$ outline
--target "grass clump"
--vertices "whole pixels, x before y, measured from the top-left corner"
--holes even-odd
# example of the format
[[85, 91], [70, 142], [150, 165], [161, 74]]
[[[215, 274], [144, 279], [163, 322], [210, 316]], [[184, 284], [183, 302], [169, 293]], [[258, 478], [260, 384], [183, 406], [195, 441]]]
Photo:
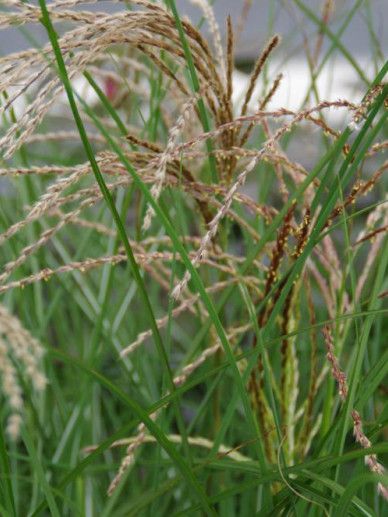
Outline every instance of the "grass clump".
[[[268, 74], [268, 62], [283, 50], [280, 36], [271, 36], [255, 62], [239, 103], [235, 95], [235, 52], [251, 2], [243, 2], [240, 22], [225, 21], [225, 43], [209, 2], [195, 0], [211, 30], [209, 39], [191, 22], [180, 15], [175, 2], [130, 1], [114, 14], [80, 9], [81, 1], [39, 1], [39, 5], [11, 1], [0, 16], [1, 26], [41, 24], [47, 32], [47, 45], [0, 57], [2, 182], [0, 304], [0, 379], [4, 404], [1, 415], [8, 428], [0, 437], [0, 508], [3, 515], [96, 515], [182, 514], [259, 515], [379, 515], [388, 496], [383, 460], [387, 450], [383, 429], [387, 417], [383, 402], [387, 357], [384, 347], [387, 249], [386, 242], [387, 217], [384, 183], [386, 138], [386, 62], [369, 81], [361, 70], [364, 94], [359, 102], [344, 99], [322, 100], [314, 83], [319, 74], [319, 63], [338, 50], [359, 71], [358, 65], [329, 27], [335, 12], [325, 1], [320, 19], [298, 0], [299, 11], [318, 25], [318, 35], [306, 42], [313, 86], [300, 110], [275, 104], [283, 74]], [[333, 110], [343, 114], [339, 122], [329, 117]], [[325, 36], [333, 45], [323, 54]]]

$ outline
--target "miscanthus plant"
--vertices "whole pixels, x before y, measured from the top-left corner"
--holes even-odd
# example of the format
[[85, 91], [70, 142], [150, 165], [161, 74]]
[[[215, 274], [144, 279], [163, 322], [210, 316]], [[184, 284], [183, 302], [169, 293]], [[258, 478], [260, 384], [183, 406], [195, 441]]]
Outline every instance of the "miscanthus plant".
[[[295, 1], [296, 8], [317, 25], [317, 34], [306, 41], [312, 76], [312, 93], [298, 111], [272, 103], [283, 76], [268, 77], [266, 62], [283, 49], [278, 35], [271, 37], [257, 58], [240, 102], [233, 96], [235, 51], [251, 2], [241, 2], [242, 16], [237, 25], [228, 18], [222, 31], [207, 0], [194, 0], [210, 30], [206, 39], [200, 28], [180, 16], [175, 2], [127, 1], [114, 15], [87, 8], [94, 1], [62, 0], [31, 2], [8, 0], [1, 5], [0, 28], [42, 24], [50, 43], [0, 58], [1, 129], [0, 344], [1, 431], [0, 436], [0, 515], [350, 515], [383, 515], [388, 494], [384, 463], [387, 414], [383, 381], [387, 371], [386, 281], [388, 216], [384, 187], [386, 136], [386, 63], [381, 62], [370, 82], [360, 69], [364, 92], [360, 102], [321, 100], [314, 86], [320, 63], [338, 51], [357, 66], [329, 24], [335, 13], [331, 2], [323, 2], [322, 14], [314, 14], [306, 3]], [[344, 115], [335, 126], [327, 116], [335, 110]], [[327, 52], [321, 45], [326, 38], [332, 43]], [[349, 23], [357, 8], [344, 21]]]

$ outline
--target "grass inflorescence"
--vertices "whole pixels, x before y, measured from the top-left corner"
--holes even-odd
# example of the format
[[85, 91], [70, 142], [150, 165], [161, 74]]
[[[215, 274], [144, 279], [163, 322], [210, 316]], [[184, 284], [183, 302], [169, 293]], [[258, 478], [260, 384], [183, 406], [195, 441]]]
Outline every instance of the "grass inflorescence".
[[[235, 77], [236, 52], [253, 2], [241, 2], [238, 21], [228, 16], [221, 28], [208, 0], [191, 0], [203, 16], [198, 26], [182, 15], [175, 1], [130, 0], [114, 13], [87, 9], [94, 1], [68, 0], [32, 3], [12, 0], [0, 12], [0, 28], [41, 24], [47, 36], [47, 44], [0, 57], [1, 166], [0, 377], [3, 429], [0, 433], [0, 513], [6, 515], [147, 515], [152, 512], [162, 515], [381, 515], [388, 496], [384, 462], [388, 449], [384, 434], [387, 361], [385, 315], [388, 217], [384, 189], [388, 64], [376, 59], [376, 73], [369, 78], [341, 42], [341, 34], [357, 10], [351, 10], [337, 33], [329, 26], [337, 14], [333, 2], [323, 1], [320, 16], [299, 0], [294, 5], [317, 29], [303, 41], [311, 73], [311, 87], [298, 110], [278, 102], [284, 74], [271, 72], [269, 63], [285, 50], [281, 35], [270, 36], [254, 61], [243, 92], [237, 100]], [[324, 63], [336, 52], [344, 56], [359, 77], [363, 93], [359, 99], [321, 99], [316, 80]], [[373, 32], [370, 11], [366, 8], [369, 30]]]

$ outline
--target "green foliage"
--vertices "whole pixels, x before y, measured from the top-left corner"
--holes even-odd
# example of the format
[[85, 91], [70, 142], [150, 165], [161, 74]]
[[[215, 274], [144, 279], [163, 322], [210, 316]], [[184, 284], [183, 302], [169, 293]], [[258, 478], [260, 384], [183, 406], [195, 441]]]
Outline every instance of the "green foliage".
[[[17, 441], [0, 431], [0, 515], [254, 515], [382, 515], [387, 481], [381, 465], [388, 454], [383, 428], [387, 421], [383, 383], [388, 370], [384, 347], [388, 256], [382, 151], [386, 146], [387, 63], [381, 65], [372, 82], [340, 40], [344, 29], [364, 7], [357, 1], [337, 31], [305, 2], [295, 0], [295, 8], [317, 26], [317, 35], [331, 44], [311, 66], [311, 90], [298, 113], [267, 108], [276, 82], [265, 83], [258, 110], [244, 119], [233, 104], [228, 64], [233, 63], [234, 36], [229, 26], [224, 78], [217, 68], [217, 57], [199, 31], [180, 16], [174, 0], [162, 5], [130, 2], [123, 14], [104, 18], [81, 11], [61, 11], [61, 6], [39, 1], [39, 7], [27, 7], [12, 15], [5, 9], [4, 24], [34, 21], [45, 27], [51, 46], [19, 57], [29, 64], [39, 87], [26, 118], [12, 111], [12, 83], [7, 84], [7, 60], [0, 62], [0, 84], [4, 86], [3, 128], [0, 141], [4, 154], [2, 176], [10, 176], [0, 207], [2, 263], [0, 273], [0, 300], [46, 348], [40, 367], [48, 382], [41, 394], [31, 389], [13, 334], [0, 318], [0, 339], [7, 343], [2, 352], [15, 368], [24, 399], [22, 431]], [[357, 106], [341, 101], [325, 104], [317, 95], [316, 80], [325, 62], [336, 53], [343, 55], [360, 77], [365, 96]], [[325, 114], [326, 107], [346, 109], [355, 126], [330, 127]], [[259, 75], [279, 40], [272, 38], [253, 68], [252, 92]], [[301, 150], [304, 138], [310, 138], [316, 152], [302, 164], [291, 158], [294, 148]], [[12, 412], [4, 365], [0, 370], [4, 403], [0, 416], [5, 423]], [[78, 71], [98, 100], [89, 103], [72, 82]], [[81, 27], [69, 40], [55, 31], [62, 18]], [[65, 106], [59, 116], [43, 110], [51, 99]], [[15, 83], [27, 72], [16, 66]], [[152, 215], [150, 228], [141, 227], [148, 213]], [[59, 84], [66, 94], [66, 101], [59, 99]], [[33, 140], [38, 125], [43, 138]], [[209, 18], [212, 36], [218, 30]], [[317, 107], [306, 108], [312, 98]]]

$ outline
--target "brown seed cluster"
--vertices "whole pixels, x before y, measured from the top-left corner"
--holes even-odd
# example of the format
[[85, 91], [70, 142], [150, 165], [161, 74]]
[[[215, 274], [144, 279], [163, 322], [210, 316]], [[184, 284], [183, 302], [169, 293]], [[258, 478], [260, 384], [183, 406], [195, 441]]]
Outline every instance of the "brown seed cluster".
[[[338, 385], [338, 392], [343, 403], [345, 401], [348, 395], [348, 388], [345, 373], [340, 369], [339, 364], [334, 352], [334, 347], [332, 335], [329, 327], [324, 327], [323, 332], [327, 349], [327, 358], [332, 368], [332, 374]], [[353, 432], [356, 442], [360, 444], [363, 448], [370, 448], [372, 445], [370, 441], [364, 433], [362, 427], [362, 420], [360, 415], [357, 410], [353, 409], [351, 415], [353, 422]], [[377, 456], [373, 454], [365, 456], [365, 463], [371, 471], [377, 474], [385, 474], [385, 469], [377, 460]], [[388, 502], [388, 487], [383, 485], [382, 483], [378, 483], [378, 491]]]

